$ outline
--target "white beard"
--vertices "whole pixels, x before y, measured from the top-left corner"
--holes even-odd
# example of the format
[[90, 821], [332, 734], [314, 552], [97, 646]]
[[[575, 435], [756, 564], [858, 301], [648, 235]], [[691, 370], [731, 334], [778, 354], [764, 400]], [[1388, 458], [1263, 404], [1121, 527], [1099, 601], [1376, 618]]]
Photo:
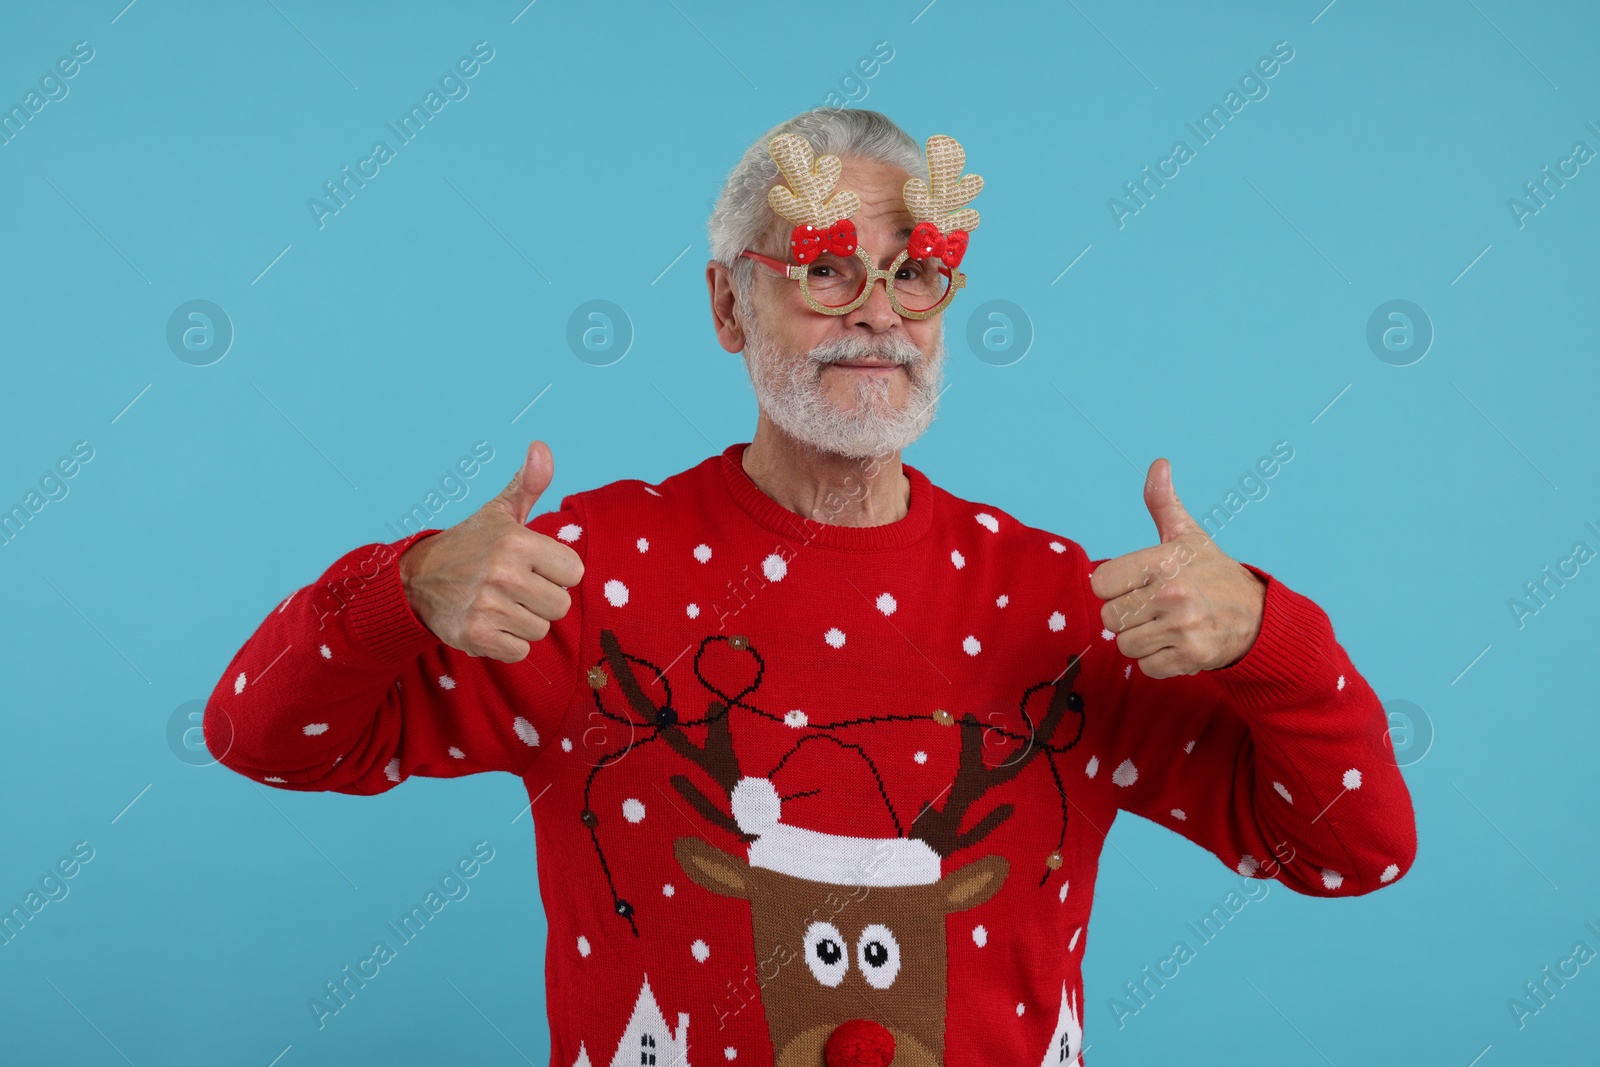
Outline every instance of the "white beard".
[[[946, 353], [943, 324], [939, 324], [935, 356], [927, 357], [906, 336], [850, 336], [818, 346], [799, 358], [778, 351], [771, 339], [747, 313], [745, 360], [760, 407], [777, 426], [796, 439], [820, 451], [860, 459], [896, 453], [917, 439], [933, 421], [941, 387]], [[861, 373], [857, 377], [853, 407], [843, 410], [830, 400], [820, 378], [826, 364], [858, 358], [889, 359], [904, 366], [909, 388], [904, 409], [892, 405], [888, 375]]]

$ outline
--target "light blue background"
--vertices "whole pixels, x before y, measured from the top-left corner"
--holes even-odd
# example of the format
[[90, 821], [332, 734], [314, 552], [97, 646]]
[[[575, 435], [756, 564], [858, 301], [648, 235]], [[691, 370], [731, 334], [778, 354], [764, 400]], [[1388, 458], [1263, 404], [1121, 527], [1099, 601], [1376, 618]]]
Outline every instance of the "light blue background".
[[[949, 313], [950, 387], [934, 428], [905, 455], [945, 487], [1114, 556], [1154, 540], [1139, 488], [1149, 461], [1166, 454], [1190, 510], [1209, 509], [1279, 439], [1296, 455], [1217, 540], [1319, 602], [1378, 694], [1422, 707], [1437, 739], [1405, 772], [1416, 804], [1421, 850], [1406, 879], [1370, 897], [1323, 901], [1273, 886], [1121, 1030], [1105, 1002], [1237, 882], [1214, 858], [1144, 821], [1121, 819], [1105, 855], [1086, 959], [1088, 1059], [1099, 1067], [1131, 1063], [1540, 1064], [1592, 1057], [1600, 1031], [1600, 965], [1590, 964], [1519, 1030], [1506, 1003], [1600, 924], [1594, 665], [1600, 569], [1590, 564], [1519, 630], [1506, 602], [1597, 527], [1594, 316], [1600, 168], [1591, 163], [1520, 229], [1505, 202], [1581, 139], [1600, 150], [1600, 18], [1588, 4], [1473, 2], [987, 5], [897, 0], [799, 17], [713, 0], [425, 4], [115, 1], [9, 7], [0, 36], [0, 104], [12, 105], [79, 39], [96, 56], [0, 155], [0, 349], [5, 354], [0, 503], [8, 508], [78, 439], [96, 456], [0, 555], [6, 694], [0, 901], [8, 908], [80, 839], [97, 855], [0, 956], [0, 1060], [32, 1064], [544, 1063], [543, 939], [525, 797], [511, 776], [412, 781], [380, 798], [285, 794], [176, 758], [165, 737], [174, 708], [208, 694], [233, 652], [274, 604], [349, 548], [378, 539], [477, 440], [497, 456], [436, 524], [455, 523], [508, 480], [530, 438], [550, 441], [558, 466], [547, 500], [626, 476], [657, 480], [751, 435], [756, 408], [740, 363], [713, 343], [702, 276], [708, 203], [739, 154], [762, 130], [825, 97], [880, 39], [895, 50], [859, 103], [886, 111], [918, 138], [950, 132], [986, 181], [969, 282]], [[305, 1003], [479, 839], [497, 856], [420, 939], [319, 1033]], [[481, 39], [496, 56], [397, 158], [319, 231], [304, 204]], [[1295, 58], [1123, 229], [1105, 205], [1280, 40]], [[192, 298], [220, 304], [237, 330], [230, 353], [207, 368], [181, 363], [164, 342], [168, 315]], [[637, 334], [627, 357], [605, 368], [576, 359], [565, 341], [568, 314], [591, 298], [624, 307]], [[1391, 298], [1419, 303], [1437, 332], [1425, 359], [1395, 368], [1366, 347], [1367, 316]], [[1003, 368], [978, 359], [964, 341], [971, 311], [992, 298], [1020, 305], [1036, 334], [1026, 358]]]

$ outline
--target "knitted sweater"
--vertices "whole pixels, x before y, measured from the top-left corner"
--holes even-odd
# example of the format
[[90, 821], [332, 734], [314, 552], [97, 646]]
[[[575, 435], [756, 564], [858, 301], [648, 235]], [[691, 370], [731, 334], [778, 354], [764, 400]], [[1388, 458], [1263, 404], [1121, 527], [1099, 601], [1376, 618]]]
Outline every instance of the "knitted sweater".
[[629, 479], [570, 496], [527, 526], [570, 545], [585, 562], [569, 611], [517, 664], [472, 657], [442, 644], [409, 610], [396, 564], [403, 549], [438, 530], [353, 550], [270, 612], [232, 661], [209, 702], [203, 726], [208, 747], [230, 769], [279, 788], [376, 795], [409, 779], [502, 770], [523, 778], [532, 806], [540, 889], [549, 929], [545, 968], [554, 1065], [875, 1064], [892, 1044], [898, 1064], [1077, 1064], [1084, 1039], [1081, 966], [1100, 850], [1119, 810], [1141, 815], [1201, 845], [1231, 870], [1319, 897], [1369, 893], [1404, 874], [1416, 850], [1411, 798], [1387, 746], [1386, 714], [1315, 604], [1268, 574], [1260, 637], [1236, 665], [1192, 676], [1152, 680], [1119, 651], [1088, 582], [1096, 564], [1077, 543], [940, 489], [909, 463], [909, 512], [885, 526], [847, 527], [801, 518], [765, 495], [744, 472], [738, 443], [657, 485]]

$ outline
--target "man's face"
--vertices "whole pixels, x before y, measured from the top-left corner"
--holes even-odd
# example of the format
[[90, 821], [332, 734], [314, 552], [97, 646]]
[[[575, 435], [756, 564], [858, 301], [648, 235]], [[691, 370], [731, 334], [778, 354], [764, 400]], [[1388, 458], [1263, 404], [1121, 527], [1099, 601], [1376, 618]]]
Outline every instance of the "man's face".
[[[941, 386], [945, 351], [941, 314], [920, 320], [902, 318], [891, 306], [883, 282], [875, 282], [864, 305], [846, 315], [826, 316], [809, 309], [796, 282], [759, 267], [754, 275], [752, 300], [742, 316], [746, 361], [761, 408], [782, 430], [820, 450], [860, 458], [895, 452], [914, 441], [931, 422]], [[860, 243], [880, 268], [887, 268], [906, 245], [913, 221], [902, 200], [902, 187], [909, 174], [898, 167], [844, 157], [840, 186], [857, 192], [862, 205], [852, 217]], [[790, 224], [781, 221], [765, 251], [787, 261]]]

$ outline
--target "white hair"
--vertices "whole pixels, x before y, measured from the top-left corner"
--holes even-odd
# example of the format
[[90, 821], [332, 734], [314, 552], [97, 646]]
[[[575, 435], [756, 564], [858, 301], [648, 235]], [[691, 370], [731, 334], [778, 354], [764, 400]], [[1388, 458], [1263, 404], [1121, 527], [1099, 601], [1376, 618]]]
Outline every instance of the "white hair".
[[707, 224], [711, 258], [730, 268], [733, 290], [742, 301], [750, 287], [755, 264], [739, 254], [748, 247], [771, 252], [762, 246], [781, 220], [768, 206], [767, 191], [781, 180], [779, 169], [767, 150], [772, 139], [784, 133], [797, 133], [810, 142], [817, 157], [828, 155], [853, 158], [899, 167], [915, 177], [928, 178], [922, 146], [883, 113], [863, 109], [818, 107], [791, 118], [767, 131], [749, 146], [727, 178]]

